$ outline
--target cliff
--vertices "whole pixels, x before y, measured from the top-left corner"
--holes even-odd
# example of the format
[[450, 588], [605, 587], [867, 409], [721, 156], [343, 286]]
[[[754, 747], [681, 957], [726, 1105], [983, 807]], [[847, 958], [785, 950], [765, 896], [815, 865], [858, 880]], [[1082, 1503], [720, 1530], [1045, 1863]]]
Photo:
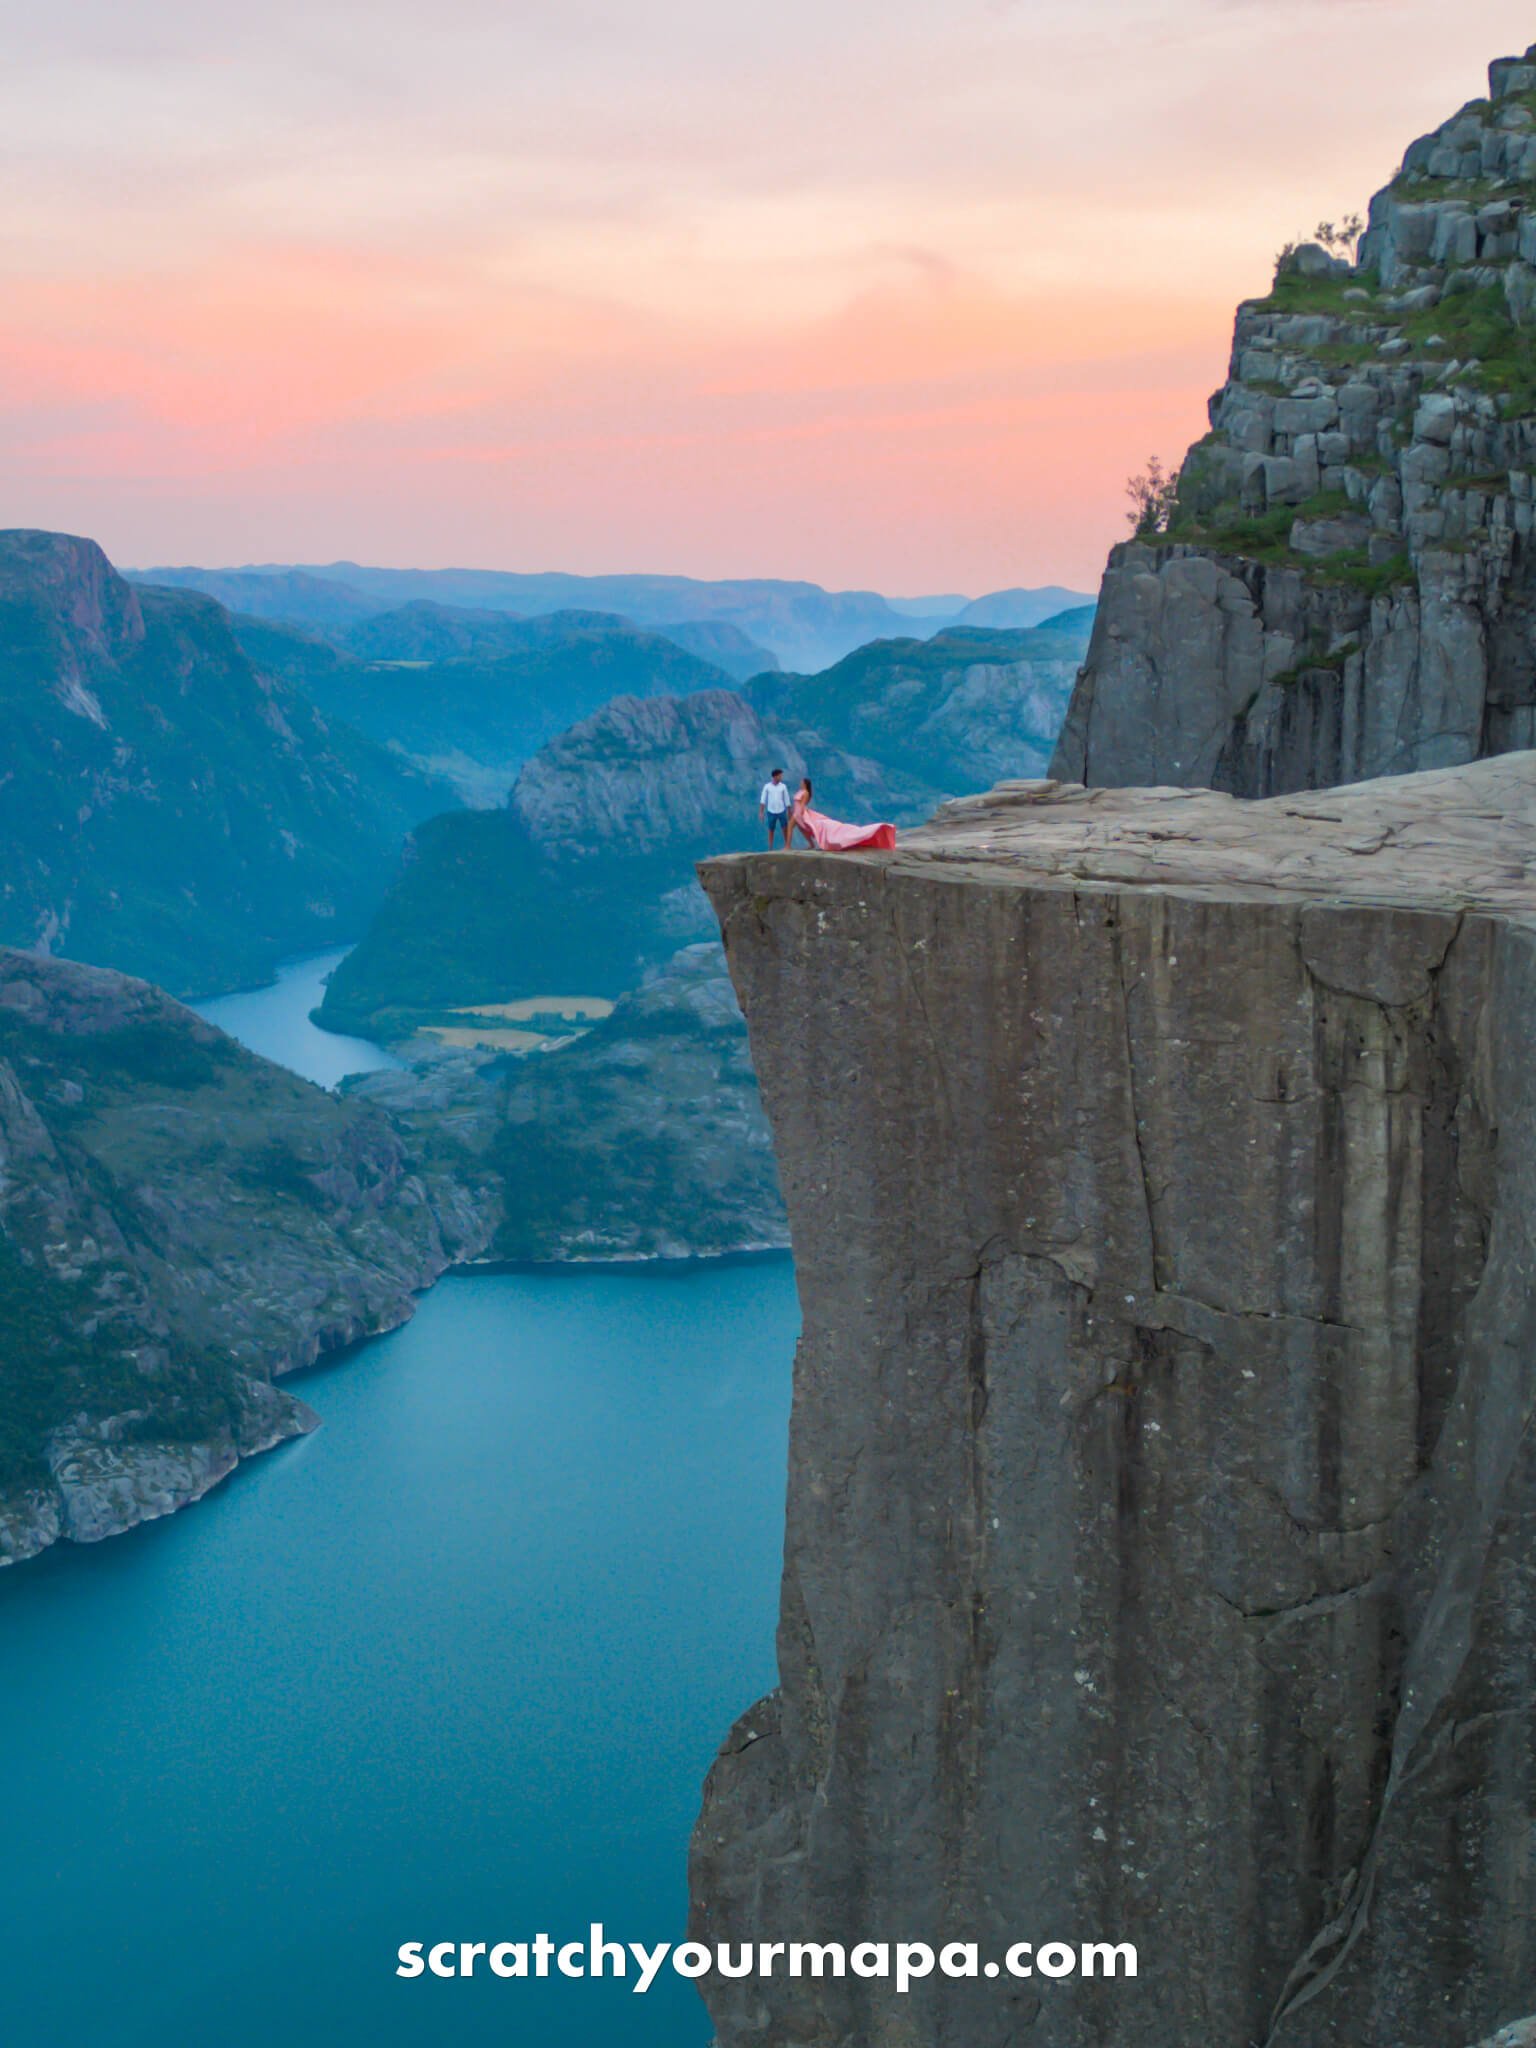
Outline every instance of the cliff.
[[0, 719], [4, 719], [4, 835], [0, 845], [0, 941], [140, 972], [188, 994], [261, 981], [282, 955], [350, 936], [376, 907], [407, 829], [444, 802], [448, 793], [355, 732], [327, 725], [301, 696], [255, 670], [233, 637], [229, 617], [207, 598], [181, 591], [134, 590], [92, 542], [65, 534], [0, 532]]
[[777, 1692], [742, 1718], [712, 1770], [693, 1850], [694, 1933], [703, 1940], [972, 1940], [995, 1959], [1015, 1940], [1133, 1940], [1141, 1951], [1137, 1981], [978, 1981], [708, 1980], [720, 2048], [1118, 2048], [1461, 2047], [1529, 2012], [1536, 1965], [1528, 1854], [1536, 1808], [1536, 1546], [1536, 757], [1528, 754], [1295, 800], [1017, 785], [949, 807], [893, 856], [717, 859], [701, 872], [719, 915], [777, 1148], [805, 1319], [796, 1372]]
[[250, 1054], [152, 986], [106, 971], [0, 949], [0, 1401], [0, 1564], [30, 1555], [58, 1538], [93, 1541], [195, 1500], [245, 1456], [314, 1425], [309, 1409], [272, 1383], [282, 1373], [410, 1316], [413, 1296], [455, 1259], [479, 1252], [490, 1229], [486, 1186], [474, 1174], [418, 1173], [399, 1136], [375, 1108], [343, 1101]]
[[1474, 102], [1408, 149], [1397, 176], [1374, 198], [1355, 264], [1310, 243], [1283, 255], [1270, 295], [1238, 309], [1228, 381], [1210, 402], [1211, 433], [1188, 453], [1169, 526], [1112, 550], [1093, 637], [1051, 773], [1093, 785], [1200, 784], [1257, 796], [1470, 761], [1536, 742], [1536, 564], [1531, 547], [1536, 456], [1536, 61], [1504, 59], [1490, 67], [1490, 99]]

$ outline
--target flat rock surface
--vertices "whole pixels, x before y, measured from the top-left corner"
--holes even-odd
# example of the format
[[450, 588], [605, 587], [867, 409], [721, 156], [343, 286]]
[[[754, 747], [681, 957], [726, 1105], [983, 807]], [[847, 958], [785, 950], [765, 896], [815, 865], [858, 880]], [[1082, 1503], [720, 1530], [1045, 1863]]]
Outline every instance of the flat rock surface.
[[1252, 802], [1207, 790], [1086, 788], [1047, 780], [1003, 784], [986, 794], [947, 804], [926, 827], [904, 836], [891, 864], [961, 863], [996, 880], [1012, 869], [1031, 884], [1052, 876], [1066, 883], [1146, 884], [1223, 897], [1327, 900], [1441, 908], [1490, 908], [1524, 917], [1536, 915], [1536, 753], [1524, 751], [1461, 767]]

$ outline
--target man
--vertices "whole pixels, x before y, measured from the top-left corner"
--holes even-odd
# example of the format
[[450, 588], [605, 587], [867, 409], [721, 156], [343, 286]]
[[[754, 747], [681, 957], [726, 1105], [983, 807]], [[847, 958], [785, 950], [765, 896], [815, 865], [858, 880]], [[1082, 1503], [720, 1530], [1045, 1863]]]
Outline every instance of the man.
[[783, 850], [791, 850], [791, 830], [792, 794], [783, 779], [783, 768], [775, 767], [760, 794], [760, 821], [766, 821], [769, 851], [774, 850], [774, 836], [776, 827], [782, 834]]

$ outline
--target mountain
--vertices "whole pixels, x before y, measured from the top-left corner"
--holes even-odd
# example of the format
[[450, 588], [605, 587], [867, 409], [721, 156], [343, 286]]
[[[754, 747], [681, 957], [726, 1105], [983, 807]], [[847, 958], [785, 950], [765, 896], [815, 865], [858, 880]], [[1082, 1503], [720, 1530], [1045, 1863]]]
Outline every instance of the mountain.
[[364, 661], [405, 662], [436, 662], [525, 650], [532, 642], [527, 623], [520, 615], [484, 609], [451, 606], [422, 599], [388, 610], [376, 611], [350, 625], [337, 639], [346, 651]]
[[[500, 802], [519, 766], [543, 744], [614, 697], [684, 694], [728, 686], [731, 678], [666, 637], [604, 614], [562, 613], [525, 621], [492, 614], [481, 624], [437, 606], [414, 606], [370, 620], [349, 637], [360, 652], [329, 659], [301, 636], [279, 644], [270, 628], [250, 636], [246, 644], [278, 662], [326, 718], [347, 721], [376, 741], [397, 749], [420, 767], [452, 781], [464, 801]], [[363, 652], [381, 646], [419, 648], [418, 658], [367, 659]], [[460, 643], [473, 639], [482, 651], [435, 659], [429, 652]]]
[[721, 1736], [689, 1859], [694, 1941], [863, 1943], [871, 1930], [962, 1929], [984, 1963], [1072, 1917], [1068, 1941], [1135, 1945], [1137, 1981], [1104, 1948], [1057, 1981], [764, 1976], [703, 1981], [719, 2048], [902, 2042], [904, 2048], [1460, 2047], [1532, 2008], [1536, 1923], [1526, 1905], [1536, 1781], [1536, 1454], [1536, 753], [1256, 804], [1208, 791], [1019, 786], [956, 803], [887, 857], [732, 856], [706, 864], [779, 1158], [803, 1318], [793, 1398], [776, 1685]]
[[1053, 615], [1041, 623], [1040, 631], [1069, 633], [1081, 636], [1085, 641], [1090, 636], [1097, 609], [1096, 602], [1089, 602]]
[[1048, 586], [1035, 589], [1019, 587], [993, 592], [965, 605], [955, 613], [952, 623], [960, 628], [1025, 629], [1045, 625], [1058, 613], [1092, 604], [1091, 594], [1077, 592], [1058, 586]]
[[739, 692], [716, 689], [680, 697], [618, 698], [543, 747], [523, 766], [505, 812], [437, 819], [417, 831], [407, 863], [373, 925], [333, 978], [318, 1016], [333, 1029], [399, 1038], [425, 1022], [448, 1023], [455, 1007], [545, 994], [615, 996], [634, 986], [643, 969], [709, 929], [691, 874], [698, 858], [758, 837], [757, 795], [769, 767], [782, 765], [791, 784], [811, 771], [819, 803], [834, 815], [915, 822], [947, 796], [1043, 771], [1087, 640], [1080, 623], [1072, 630], [1005, 633], [976, 630], [874, 643], [817, 677], [765, 674]]
[[390, 570], [340, 563], [305, 573], [330, 576], [385, 603], [400, 604], [421, 596], [442, 602], [537, 613], [576, 608], [617, 613], [645, 627], [663, 629], [674, 624], [711, 621], [729, 624], [791, 665], [819, 668], [867, 640], [900, 628], [900, 619], [876, 592], [830, 592], [813, 583], [763, 579], [708, 581], [686, 577], [647, 575], [582, 576], [560, 573], [525, 574], [479, 570]]
[[211, 570], [192, 567], [167, 567], [128, 572], [128, 580], [137, 585], [195, 590], [213, 598], [231, 612], [319, 628], [342, 629], [380, 609], [372, 599], [335, 578], [298, 570]]
[[[342, 631], [365, 617], [420, 603], [461, 610], [534, 616], [563, 611], [600, 612], [661, 633], [678, 627], [683, 643], [737, 675], [781, 662], [815, 670], [871, 639], [908, 629], [911, 622], [875, 592], [828, 592], [816, 584], [763, 578], [710, 582], [681, 576], [630, 575], [605, 576], [456, 569], [382, 569], [351, 563], [301, 568], [273, 565], [240, 569], [172, 568], [134, 572], [135, 580], [203, 589], [238, 612]], [[723, 628], [725, 637], [709, 649], [702, 635]], [[746, 654], [743, 641], [772, 657], [766, 661]]]
[[538, 650], [605, 637], [647, 645], [661, 640], [689, 653], [718, 673], [741, 679], [778, 667], [776, 656], [723, 622], [678, 622], [661, 633], [642, 632], [630, 619], [598, 611], [565, 610], [528, 617], [510, 613], [437, 604], [428, 600], [417, 600], [393, 610], [377, 613], [347, 628], [339, 643], [360, 659], [390, 662], [435, 662]]
[[0, 949], [0, 1480], [0, 1564], [31, 1554], [59, 1537], [91, 1541], [195, 1500], [243, 1457], [313, 1426], [311, 1411], [272, 1383], [275, 1376], [411, 1315], [414, 1295], [455, 1258], [476, 1253], [489, 1231], [476, 1182], [416, 1171], [384, 1116], [364, 1103], [347, 1103], [253, 1056], [155, 988], [109, 971]]
[[1309, 243], [1284, 252], [1268, 295], [1239, 307], [1228, 379], [1210, 403], [1211, 432], [1185, 457], [1171, 520], [1111, 550], [1091, 649], [1055, 762], [1061, 777], [1103, 784], [1186, 783], [1255, 796], [1463, 762], [1536, 743], [1536, 559], [1531, 546], [1536, 435], [1536, 119], [1532, 64], [1510, 58], [1491, 67], [1489, 93], [1410, 146], [1394, 179], [1374, 197], [1356, 263]]
[[618, 698], [541, 749], [523, 768], [505, 809], [437, 817], [417, 830], [405, 865], [373, 924], [331, 979], [318, 1018], [331, 1029], [400, 1037], [427, 1021], [451, 1023], [454, 1008], [543, 995], [616, 997], [635, 986], [646, 967], [709, 931], [708, 916], [692, 875], [695, 860], [724, 845], [753, 843], [758, 835], [757, 797], [769, 767], [782, 764], [792, 782], [803, 773], [812, 747], [819, 798], [844, 815], [909, 819], [930, 810], [935, 793], [924, 784], [796, 730], [792, 720], [765, 718], [736, 691], [716, 688], [682, 697]]
[[753, 640], [737, 626], [723, 620], [685, 620], [667, 624], [664, 635], [701, 659], [709, 662], [735, 680], [743, 681], [759, 674], [780, 669], [779, 656], [769, 648]]
[[305, 697], [253, 668], [220, 605], [197, 592], [130, 587], [91, 541], [47, 532], [0, 532], [0, 703], [7, 830], [0, 848], [0, 942], [92, 959], [153, 977], [177, 991], [201, 993], [263, 980], [282, 955], [351, 936], [376, 906], [408, 828], [442, 804], [445, 791], [363, 737], [319, 716]]
[[1093, 608], [1028, 632], [949, 628], [926, 640], [876, 641], [816, 677], [763, 677], [751, 684], [748, 695], [762, 712], [817, 732], [834, 745], [903, 768], [939, 795], [955, 795], [989, 786], [994, 781], [1045, 773], [1087, 643]]
[[460, 1180], [494, 1177], [498, 1192], [497, 1222], [485, 1256], [521, 1260], [682, 1257], [784, 1246], [787, 1238], [773, 1159], [741, 1019], [718, 942], [680, 949], [574, 1042], [529, 1057], [447, 1049], [419, 1038], [406, 1047], [407, 1067], [351, 1078], [345, 1092], [384, 1108], [425, 1171]]

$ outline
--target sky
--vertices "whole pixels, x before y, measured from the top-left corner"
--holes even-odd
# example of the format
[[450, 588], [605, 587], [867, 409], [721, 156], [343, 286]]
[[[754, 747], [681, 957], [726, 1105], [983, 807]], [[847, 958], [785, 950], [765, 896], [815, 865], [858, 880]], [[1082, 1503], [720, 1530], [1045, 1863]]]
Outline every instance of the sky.
[[1090, 590], [1124, 521], [1124, 479], [1154, 452], [1172, 461], [1205, 430], [1205, 398], [1224, 378], [1235, 302], [1266, 289], [1276, 249], [1320, 219], [1363, 209], [1414, 138], [1486, 88], [1486, 62], [1530, 41], [1529, 9], [1495, 0], [789, 0], [134, 0], [1, 0], [0, 522], [90, 533], [123, 565], [285, 561], [783, 576], [905, 595], [1056, 582]]

